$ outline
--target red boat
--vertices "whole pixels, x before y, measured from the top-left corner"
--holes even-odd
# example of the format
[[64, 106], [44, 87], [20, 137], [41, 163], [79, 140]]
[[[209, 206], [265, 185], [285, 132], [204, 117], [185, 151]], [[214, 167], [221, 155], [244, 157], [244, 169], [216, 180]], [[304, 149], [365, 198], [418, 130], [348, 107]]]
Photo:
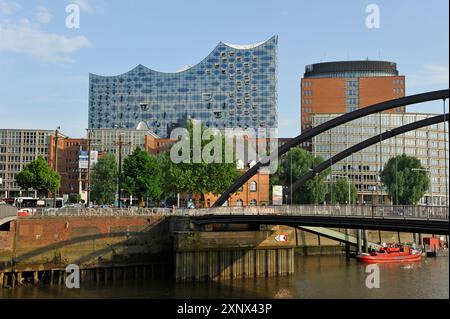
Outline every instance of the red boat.
[[358, 261], [366, 263], [379, 263], [400, 262], [404, 262], [421, 261], [422, 252], [418, 251], [406, 246], [395, 245], [391, 245], [387, 247], [383, 247], [377, 252], [372, 252], [369, 254], [365, 253], [359, 254], [356, 257]]

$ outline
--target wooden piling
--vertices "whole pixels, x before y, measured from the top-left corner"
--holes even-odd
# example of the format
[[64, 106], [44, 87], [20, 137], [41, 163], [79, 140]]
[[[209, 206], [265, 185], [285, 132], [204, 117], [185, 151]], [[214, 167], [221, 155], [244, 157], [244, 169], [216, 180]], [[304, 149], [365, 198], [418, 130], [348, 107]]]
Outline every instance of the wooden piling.
[[99, 279], [99, 268], [96, 268], [95, 271], [95, 281], [97, 284], [100, 280]]
[[23, 278], [22, 276], [22, 272], [18, 272], [17, 275], [17, 283], [18, 285], [22, 285]]

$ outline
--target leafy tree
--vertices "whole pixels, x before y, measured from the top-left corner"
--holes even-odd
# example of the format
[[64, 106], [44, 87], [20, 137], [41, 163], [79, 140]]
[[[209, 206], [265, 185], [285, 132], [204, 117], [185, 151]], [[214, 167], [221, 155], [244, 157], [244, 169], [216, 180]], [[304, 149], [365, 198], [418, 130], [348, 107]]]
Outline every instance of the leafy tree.
[[395, 205], [412, 205], [417, 204], [424, 195], [428, 188], [430, 183], [427, 171], [423, 167], [418, 158], [409, 156], [404, 154], [390, 158], [384, 167], [381, 173], [381, 180], [386, 187]]
[[113, 153], [106, 153], [97, 163], [93, 168], [91, 186], [91, 192], [90, 194], [91, 200], [97, 204], [101, 204], [108, 205], [113, 204], [115, 200], [117, 189], [117, 179], [118, 175], [116, 159]]
[[22, 189], [26, 190], [31, 189], [35, 189], [40, 197], [42, 197], [48, 194], [48, 192], [57, 192], [60, 187], [61, 183], [61, 178], [59, 174], [51, 168], [46, 160], [41, 155], [37, 159], [26, 165], [22, 171], [17, 174], [15, 179], [17, 183]]
[[124, 160], [123, 172], [124, 188], [126, 191], [134, 196], [138, 197], [140, 207], [143, 207], [146, 198], [150, 198], [154, 200], [159, 200], [162, 193], [161, 181], [162, 175], [162, 167], [160, 166], [160, 162], [155, 156], [151, 156], [148, 152], [142, 150], [138, 147], [133, 153]]
[[[211, 136], [207, 139], [201, 141], [201, 150], [205, 150], [205, 146], [210, 145], [214, 140], [219, 141], [219, 148], [213, 148], [209, 154], [212, 156], [217, 155], [221, 161], [209, 163], [205, 162], [203, 155], [198, 163], [193, 162], [194, 154], [193, 140], [194, 136], [194, 125], [192, 121], [188, 121], [186, 127], [188, 132], [189, 160], [185, 162], [175, 163], [171, 160], [169, 154], [164, 155], [164, 172], [165, 190], [177, 193], [200, 194], [202, 203], [206, 206], [205, 195], [209, 193], [218, 194], [223, 192], [239, 177], [240, 173], [236, 166], [235, 160], [228, 164], [225, 160], [225, 155], [228, 151], [225, 146], [225, 139], [222, 135], [220, 142], [217, 137]], [[205, 131], [205, 128], [202, 124], [200, 130], [201, 137]]]
[[[277, 173], [271, 177], [271, 185], [282, 184], [280, 185], [290, 186], [291, 178], [292, 173], [292, 183], [295, 183], [299, 178], [307, 173], [311, 169], [320, 164], [324, 160], [320, 157], [314, 158], [309, 151], [296, 147], [290, 149], [288, 153], [281, 159]], [[325, 177], [329, 174], [329, 170], [327, 169], [308, 181], [302, 186], [293, 192], [292, 201], [295, 204], [317, 204], [324, 201], [327, 191], [327, 187], [325, 183]]]
[[[330, 190], [327, 196], [327, 202], [333, 203], [344, 204], [348, 202], [349, 188], [349, 182], [347, 178], [340, 178], [335, 182], [329, 184]], [[350, 203], [355, 205], [357, 197], [357, 190], [354, 184], [350, 183]]]
[[69, 202], [73, 204], [76, 204], [81, 202], [81, 195], [79, 194], [70, 194], [68, 199], [68, 203]]

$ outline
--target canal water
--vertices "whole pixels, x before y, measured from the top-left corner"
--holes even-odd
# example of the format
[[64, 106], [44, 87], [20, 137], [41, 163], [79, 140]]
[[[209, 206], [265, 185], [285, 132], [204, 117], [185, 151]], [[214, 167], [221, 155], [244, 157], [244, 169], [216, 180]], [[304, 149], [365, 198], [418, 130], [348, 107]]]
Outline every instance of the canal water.
[[103, 283], [82, 283], [81, 289], [68, 289], [64, 287], [47, 286], [21, 287], [13, 289], [0, 289], [0, 299], [5, 298], [203, 298], [298, 298], [302, 299], [319, 298], [398, 298], [402, 299], [423, 298], [449, 298], [449, 257], [427, 258], [419, 262], [407, 263], [379, 264], [380, 287], [370, 289], [366, 287], [366, 278], [371, 274], [366, 272], [366, 266], [359, 263], [354, 259], [347, 260], [342, 256], [295, 256], [296, 273], [288, 277], [233, 280], [222, 282], [177, 284], [167, 280], [163, 281], [122, 281]]

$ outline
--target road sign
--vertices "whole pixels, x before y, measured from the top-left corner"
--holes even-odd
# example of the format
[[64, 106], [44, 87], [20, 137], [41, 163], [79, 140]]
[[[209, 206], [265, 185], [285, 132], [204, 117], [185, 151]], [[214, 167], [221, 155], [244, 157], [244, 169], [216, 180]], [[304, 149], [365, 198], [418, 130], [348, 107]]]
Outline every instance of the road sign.
[[287, 242], [288, 240], [288, 235], [286, 234], [279, 234], [275, 236], [275, 240], [279, 242]]
[[[79, 156], [79, 169], [88, 169], [88, 160], [89, 156], [88, 155], [88, 151], [80, 151]], [[98, 161], [98, 151], [91, 151], [91, 159], [90, 157], [91, 165], [91, 169]]]

